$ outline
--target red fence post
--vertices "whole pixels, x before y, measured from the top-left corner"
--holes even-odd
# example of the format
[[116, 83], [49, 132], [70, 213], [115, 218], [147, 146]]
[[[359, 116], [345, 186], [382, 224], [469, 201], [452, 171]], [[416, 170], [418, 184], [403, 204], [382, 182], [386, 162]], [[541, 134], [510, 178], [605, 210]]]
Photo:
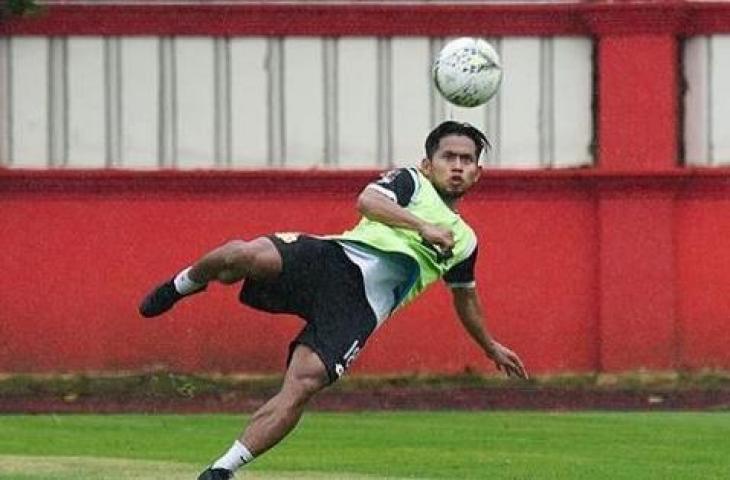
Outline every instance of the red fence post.
[[[640, 368], [667, 369], [676, 367], [676, 274], [673, 227], [674, 221], [674, 188], [626, 189], [614, 185], [601, 188], [598, 193], [600, 313], [600, 369], [606, 371], [627, 370]], [[678, 168], [677, 163], [678, 110], [677, 41], [672, 33], [643, 35], [629, 34], [611, 34], [600, 37], [598, 45], [599, 95], [598, 135], [599, 139], [598, 169], [608, 172], [654, 173]]]

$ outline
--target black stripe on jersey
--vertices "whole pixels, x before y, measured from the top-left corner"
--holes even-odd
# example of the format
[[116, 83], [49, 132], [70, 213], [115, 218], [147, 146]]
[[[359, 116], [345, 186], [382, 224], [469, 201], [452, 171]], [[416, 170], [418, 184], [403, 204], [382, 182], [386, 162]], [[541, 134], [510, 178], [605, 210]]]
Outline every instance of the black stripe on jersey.
[[408, 205], [413, 197], [416, 189], [416, 185], [412, 174], [405, 168], [399, 168], [383, 173], [379, 179], [372, 184], [390, 191], [394, 193], [396, 201], [399, 205], [404, 207]]
[[475, 281], [475, 265], [478, 253], [478, 245], [469, 257], [457, 264], [447, 271], [443, 278], [447, 284], [467, 284]]

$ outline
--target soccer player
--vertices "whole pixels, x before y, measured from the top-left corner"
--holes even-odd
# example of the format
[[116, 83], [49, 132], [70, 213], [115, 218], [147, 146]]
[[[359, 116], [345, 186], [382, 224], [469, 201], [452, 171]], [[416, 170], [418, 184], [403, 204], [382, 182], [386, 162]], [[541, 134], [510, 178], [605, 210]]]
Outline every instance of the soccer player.
[[484, 316], [475, 284], [474, 269], [478, 250], [476, 234], [456, 212], [457, 201], [475, 184], [481, 173], [479, 156], [490, 145], [482, 132], [467, 124], [447, 120], [430, 132], [425, 143], [425, 157], [418, 168], [401, 168], [389, 172], [363, 189], [356, 204], [362, 218], [354, 228], [339, 235], [318, 237], [295, 233], [273, 234], [248, 241], [234, 240], [206, 254], [196, 262], [153, 290], [140, 304], [140, 314], [149, 318], [162, 314], [183, 298], [202, 292], [210, 281], [232, 284], [244, 280], [239, 299], [251, 307], [269, 312], [298, 314], [307, 324], [290, 345], [288, 365], [280, 391], [255, 412], [243, 432], [230, 449], [199, 476], [199, 480], [231, 479], [234, 472], [275, 445], [294, 428], [312, 396], [336, 380], [347, 370], [370, 336], [395, 310], [407, 304], [439, 278], [443, 278], [451, 290], [456, 314], [468, 333], [500, 370], [511, 376], [526, 378], [527, 373], [518, 355], [492, 338], [484, 328]]

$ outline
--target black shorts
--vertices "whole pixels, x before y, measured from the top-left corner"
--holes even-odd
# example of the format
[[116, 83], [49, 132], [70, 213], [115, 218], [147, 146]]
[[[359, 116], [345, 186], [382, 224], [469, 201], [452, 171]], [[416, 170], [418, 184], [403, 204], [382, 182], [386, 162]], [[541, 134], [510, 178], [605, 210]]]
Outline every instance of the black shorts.
[[334, 241], [320, 239], [305, 235], [287, 233], [269, 236], [282, 257], [283, 267], [279, 277], [271, 281], [246, 279], [240, 294], [241, 302], [259, 310], [275, 313], [297, 314], [308, 323], [291, 344], [287, 364], [296, 346], [302, 344], [312, 349], [324, 362], [331, 384], [344, 373], [364, 346], [377, 324], [375, 315], [366, 297], [361, 271], [346, 255], [340, 246]]

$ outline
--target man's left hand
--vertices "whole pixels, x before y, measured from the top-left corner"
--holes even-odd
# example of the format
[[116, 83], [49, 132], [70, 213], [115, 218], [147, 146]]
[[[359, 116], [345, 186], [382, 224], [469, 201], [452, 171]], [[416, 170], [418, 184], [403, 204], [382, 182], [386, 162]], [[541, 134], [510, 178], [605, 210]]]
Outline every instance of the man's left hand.
[[508, 376], [515, 376], [520, 378], [527, 379], [528, 375], [523, 363], [517, 354], [508, 348], [495, 341], [493, 341], [486, 353], [489, 358], [494, 362], [497, 368]]

